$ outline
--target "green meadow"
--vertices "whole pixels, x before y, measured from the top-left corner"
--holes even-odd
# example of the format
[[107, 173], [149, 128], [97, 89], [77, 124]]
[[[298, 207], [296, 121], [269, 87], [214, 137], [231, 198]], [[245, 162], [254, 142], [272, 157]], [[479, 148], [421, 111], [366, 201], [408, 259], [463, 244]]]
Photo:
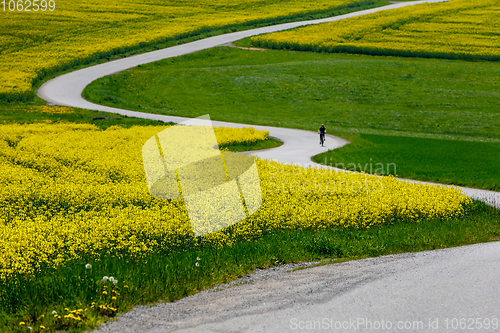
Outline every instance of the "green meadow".
[[353, 143], [346, 147], [315, 157], [315, 161], [332, 165], [339, 163], [361, 165], [371, 164], [374, 160], [397, 164], [397, 176], [494, 190], [498, 190], [500, 181], [499, 161], [500, 149], [500, 65], [495, 62], [479, 62], [337, 54], [324, 54], [290, 51], [251, 51], [228, 47], [221, 47], [142, 66], [97, 80], [85, 89], [84, 96], [94, 102], [110, 106], [151, 113], [195, 117], [209, 113], [212, 119], [243, 123], [315, 130], [324, 122], [329, 134], [341, 136]]

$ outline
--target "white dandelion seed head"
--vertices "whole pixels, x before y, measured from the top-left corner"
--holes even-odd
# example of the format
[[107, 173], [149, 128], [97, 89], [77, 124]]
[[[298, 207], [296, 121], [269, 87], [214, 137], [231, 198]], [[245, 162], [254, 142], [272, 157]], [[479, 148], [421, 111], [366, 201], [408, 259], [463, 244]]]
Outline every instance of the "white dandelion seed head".
[[87, 264], [85, 265], [86, 269], [91, 269], [92, 267], [92, 265], [91, 264]]
[[197, 259], [199, 262], [201, 260], [198, 256]]
[[199, 263], [197, 262], [195, 263], [196, 267], [199, 267]]
[[106, 276], [104, 276], [102, 280], [104, 281], [102, 282], [106, 282], [110, 279]]
[[57, 315], [57, 311], [53, 310], [55, 311], [52, 311], [52, 315]]

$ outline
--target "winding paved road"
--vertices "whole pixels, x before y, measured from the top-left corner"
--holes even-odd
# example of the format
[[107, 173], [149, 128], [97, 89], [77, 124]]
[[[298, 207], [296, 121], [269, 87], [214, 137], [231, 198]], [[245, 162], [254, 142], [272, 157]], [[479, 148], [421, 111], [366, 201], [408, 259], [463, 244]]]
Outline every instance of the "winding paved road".
[[[317, 331], [354, 332], [459, 332], [463, 331], [492, 332], [500, 330], [500, 286], [497, 281], [500, 276], [500, 242], [495, 242], [449, 249], [394, 255], [329, 265], [288, 273], [283, 271], [271, 272], [264, 278], [246, 277], [246, 284], [214, 292], [203, 292], [174, 303], [161, 304], [154, 307], [138, 307], [121, 317], [118, 321], [102, 325], [100, 332], [272, 332]], [[135, 66], [226, 44], [249, 36], [311, 24], [333, 21], [399, 7], [447, 0], [430, 0], [396, 4], [325, 19], [284, 24], [223, 35], [110, 62], [65, 74], [47, 82], [38, 90], [38, 95], [50, 103], [116, 113], [129, 116], [181, 123], [188, 118], [149, 114], [113, 108], [90, 103], [81, 97], [82, 90], [94, 80]], [[339, 137], [327, 136], [326, 147], [319, 147], [317, 133], [300, 130], [251, 125], [258, 129], [268, 130], [272, 136], [285, 142], [281, 147], [252, 153], [260, 157], [304, 166], [315, 165], [310, 158], [319, 153], [340, 147], [348, 143]], [[461, 188], [467, 195], [500, 208], [500, 192]], [[243, 127], [246, 125], [214, 121], [215, 126]], [[465, 319], [466, 329], [459, 328]]]

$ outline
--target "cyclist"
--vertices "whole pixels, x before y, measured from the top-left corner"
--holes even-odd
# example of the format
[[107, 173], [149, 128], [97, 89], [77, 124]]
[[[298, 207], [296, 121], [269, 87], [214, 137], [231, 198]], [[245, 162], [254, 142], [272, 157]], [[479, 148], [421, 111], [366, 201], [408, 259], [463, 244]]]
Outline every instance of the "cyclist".
[[320, 134], [320, 143], [323, 147], [323, 144], [325, 140], [326, 129], [323, 123], [319, 129], [318, 133]]

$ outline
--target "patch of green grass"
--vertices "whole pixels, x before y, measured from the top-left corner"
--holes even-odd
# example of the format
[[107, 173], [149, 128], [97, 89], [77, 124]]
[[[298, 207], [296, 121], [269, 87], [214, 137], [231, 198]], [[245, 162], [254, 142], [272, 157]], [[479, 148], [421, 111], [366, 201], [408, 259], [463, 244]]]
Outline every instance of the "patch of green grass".
[[239, 47], [247, 48], [256, 47], [252, 44], [251, 40], [251, 37], [247, 37], [236, 41], [232, 43], [234, 46]]
[[386, 136], [362, 134], [358, 136], [350, 136], [351, 144], [335, 150], [331, 150], [313, 157], [315, 162], [354, 171], [361, 171], [372, 174], [387, 175], [392, 174], [402, 178], [413, 179], [500, 191], [500, 142], [477, 142], [405, 137]]
[[126, 128], [133, 126], [157, 126], [174, 123], [164, 123], [166, 122], [123, 116], [118, 114], [68, 107], [52, 107], [34, 104], [22, 103], [13, 105], [0, 105], [0, 124], [8, 124], [12, 123], [25, 124], [29, 124], [43, 122], [49, 122], [54, 124], [67, 122], [76, 123], [84, 123], [93, 124], [102, 129], [106, 129], [112, 126], [120, 126]]
[[239, 144], [230, 145], [226, 146], [223, 145], [218, 148], [222, 149], [227, 148], [229, 151], [236, 152], [252, 151], [256, 150], [269, 149], [278, 147], [282, 145], [284, 143], [279, 140], [274, 138], [270, 138], [266, 140], [261, 140], [249, 143]]
[[[117, 312], [111, 311], [106, 316], [104, 311], [91, 306], [93, 301], [98, 305], [109, 305], [121, 312], [128, 310], [134, 305], [148, 303], [160, 300], [170, 302], [247, 274], [257, 268], [265, 268], [287, 263], [327, 259], [342, 261], [412, 251], [420, 251], [451, 247], [495, 240], [500, 236], [500, 211], [475, 201], [463, 218], [448, 221], [426, 220], [416, 223], [399, 222], [365, 229], [347, 229], [314, 231], [283, 231], [266, 234], [257, 239], [237, 242], [232, 246], [217, 248], [209, 244], [155, 253], [143, 258], [128, 258], [113, 256], [98, 258], [82, 258], [55, 270], [48, 268], [29, 278], [18, 277], [3, 283], [0, 289], [0, 327], [11, 332], [25, 332], [28, 325], [36, 329], [43, 325], [51, 330], [63, 328], [76, 332], [91, 328]], [[83, 323], [78, 324], [76, 320], [54, 318], [52, 310], [61, 315], [69, 314], [65, 307], [71, 310], [82, 308], [86, 317]], [[102, 281], [103, 276], [112, 276], [118, 280], [117, 285]], [[87, 263], [92, 265], [91, 269], [84, 268]], [[18, 324], [22, 321], [26, 323], [25, 328]], [[116, 295], [117, 299], [112, 301], [112, 295]]]

